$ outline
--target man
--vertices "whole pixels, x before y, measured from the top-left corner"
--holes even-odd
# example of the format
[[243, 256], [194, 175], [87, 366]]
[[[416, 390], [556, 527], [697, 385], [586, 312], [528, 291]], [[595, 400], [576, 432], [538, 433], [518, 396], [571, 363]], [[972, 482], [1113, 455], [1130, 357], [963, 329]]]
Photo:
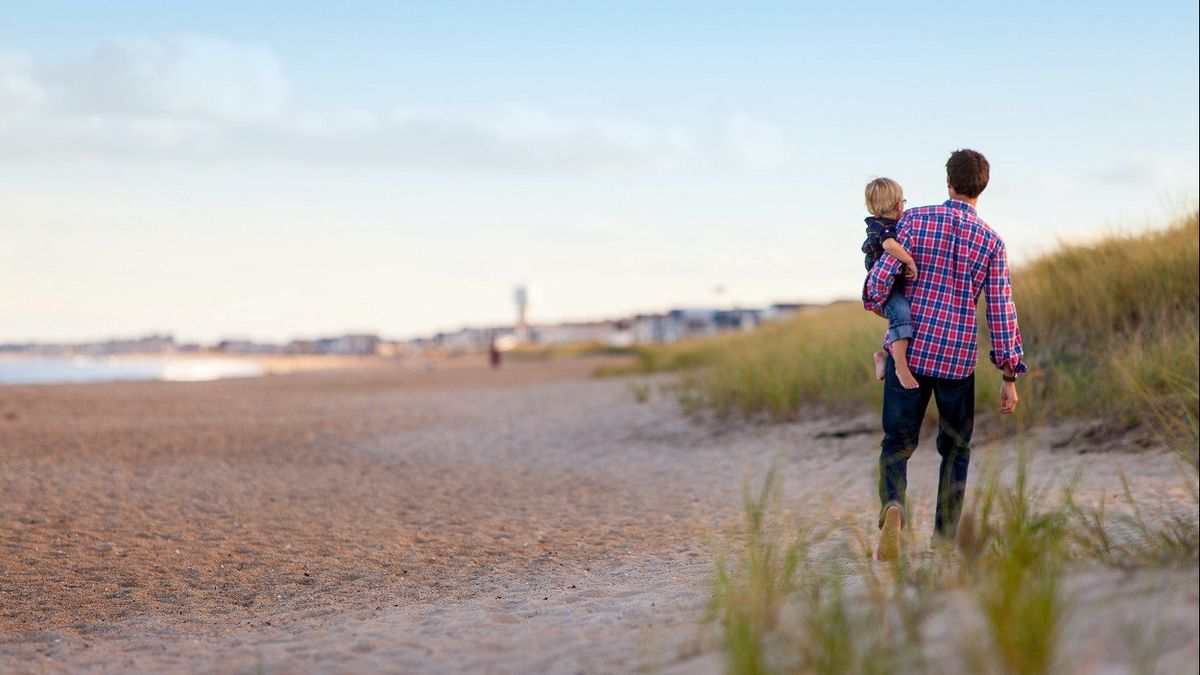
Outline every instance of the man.
[[[1026, 370], [1003, 240], [976, 214], [976, 202], [989, 181], [990, 166], [983, 154], [967, 149], [953, 151], [946, 165], [949, 200], [943, 204], [907, 210], [898, 226], [897, 240], [914, 258], [919, 274], [907, 287], [915, 335], [908, 349], [908, 363], [920, 387], [906, 390], [897, 379], [894, 360], [888, 356], [885, 375], [879, 490], [882, 506], [879, 522], [881, 530], [876, 556], [880, 560], [894, 559], [899, 553], [900, 531], [905, 524], [906, 464], [917, 447], [919, 431], [931, 396], [935, 400], [940, 418], [936, 446], [941, 458], [935, 519], [935, 541], [952, 542], [957, 530], [965, 494], [974, 419], [974, 372], [977, 362], [976, 300], [984, 293], [992, 345], [991, 362], [1002, 371], [999, 412], [1010, 415], [1018, 405], [1016, 378]], [[864, 307], [876, 313], [887, 299], [896, 275], [903, 272], [900, 261], [885, 255], [872, 268], [863, 291]]]

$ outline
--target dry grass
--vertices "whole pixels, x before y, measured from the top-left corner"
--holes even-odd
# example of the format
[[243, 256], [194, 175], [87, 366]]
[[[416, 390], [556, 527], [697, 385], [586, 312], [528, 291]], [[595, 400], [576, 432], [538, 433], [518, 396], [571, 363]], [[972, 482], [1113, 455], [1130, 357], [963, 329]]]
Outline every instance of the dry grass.
[[[1200, 368], [1200, 229], [1195, 211], [1162, 231], [1110, 238], [1094, 244], [1065, 247], [1013, 270], [1014, 296], [1018, 307], [1027, 358], [1036, 372], [1022, 384], [1023, 409], [1041, 416], [1105, 417], [1129, 424], [1179, 419], [1179, 413], [1198, 413], [1196, 390]], [[874, 379], [870, 354], [878, 348], [885, 325], [855, 303], [841, 303], [807, 311], [790, 321], [769, 325], [750, 333], [633, 349], [635, 364], [605, 368], [604, 375], [680, 370], [694, 370], [685, 380], [685, 403], [713, 410], [718, 414], [783, 420], [797, 417], [803, 403], [834, 407], [878, 405], [882, 388]], [[995, 405], [998, 388], [987, 378], [977, 386], [980, 410]], [[989, 339], [981, 318], [980, 353], [986, 361]], [[990, 373], [991, 367], [984, 362], [980, 373]]]
[[[1076, 506], [1068, 485], [1062, 501], [1029, 490], [1024, 453], [1020, 454], [1015, 480], [1003, 483], [995, 473], [981, 481], [963, 519], [956, 548], [922, 552], [921, 544], [906, 536], [900, 564], [877, 565], [870, 560], [870, 534], [857, 533], [858, 555], [829, 554], [831, 533], [848, 531], [847, 523], [814, 524], [812, 520], [788, 521], [772, 471], [757, 499], [746, 498], [746, 532], [737, 554], [718, 560], [710, 617], [722, 638], [729, 673], [853, 673], [992, 672], [1031, 675], [1079, 670], [1077, 647], [1065, 637], [1064, 628], [1073, 612], [1081, 611], [1065, 588], [1072, 575], [1101, 567], [1195, 569], [1198, 546], [1196, 514], [1200, 497], [1182, 509], [1191, 515], [1151, 522], [1137, 510], [1137, 503], [1127, 494], [1134, 513], [1127, 518], [1112, 519], [1102, 509]], [[1134, 644], [1131, 667], [1156, 672], [1155, 636], [1150, 635], [1144, 644]], [[1180, 479], [1196, 489], [1198, 477], [1195, 465], [1180, 462]], [[1092, 607], [1088, 611], [1106, 613], [1106, 606]], [[806, 509], [820, 514], [830, 509]]]

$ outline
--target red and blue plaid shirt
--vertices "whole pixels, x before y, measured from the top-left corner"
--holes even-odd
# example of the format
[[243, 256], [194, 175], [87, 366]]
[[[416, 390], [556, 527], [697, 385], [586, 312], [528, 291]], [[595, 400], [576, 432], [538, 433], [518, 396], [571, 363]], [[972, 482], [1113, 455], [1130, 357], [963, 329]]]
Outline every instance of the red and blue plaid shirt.
[[[972, 374], [977, 364], [977, 337], [976, 304], [981, 292], [986, 293], [987, 319], [992, 341], [991, 361], [999, 368], [1009, 367], [1016, 373], [1025, 373], [1022, 344], [1011, 288], [1005, 245], [996, 233], [979, 217], [972, 206], [962, 201], [948, 200], [944, 204], [916, 208], [906, 211], [898, 226], [897, 240], [913, 257], [919, 272], [917, 281], [906, 284], [905, 292], [911, 306], [914, 336], [907, 353], [908, 364], [915, 374], [959, 380]], [[863, 305], [872, 312], [881, 308], [890, 293], [896, 275], [903, 272], [901, 262], [884, 254], [869, 272], [863, 291]]]

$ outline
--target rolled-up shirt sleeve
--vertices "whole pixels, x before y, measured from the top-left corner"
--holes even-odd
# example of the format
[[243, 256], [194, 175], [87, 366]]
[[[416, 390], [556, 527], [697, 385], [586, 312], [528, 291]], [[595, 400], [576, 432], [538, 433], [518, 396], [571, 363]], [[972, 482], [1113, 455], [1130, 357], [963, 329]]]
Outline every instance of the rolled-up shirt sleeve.
[[1025, 373], [1028, 366], [1024, 363], [1022, 342], [1015, 305], [1012, 298], [1011, 283], [1005, 246], [1002, 241], [997, 244], [988, 265], [988, 273], [985, 289], [987, 308], [987, 319], [991, 338], [992, 348], [990, 355], [992, 363], [999, 369], [1010, 368], [1015, 373]]

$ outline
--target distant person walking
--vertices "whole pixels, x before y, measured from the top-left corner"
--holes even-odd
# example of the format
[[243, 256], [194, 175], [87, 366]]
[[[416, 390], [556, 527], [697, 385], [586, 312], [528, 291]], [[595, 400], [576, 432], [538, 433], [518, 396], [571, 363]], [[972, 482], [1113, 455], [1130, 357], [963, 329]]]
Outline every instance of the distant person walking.
[[[880, 537], [876, 557], [881, 560], [894, 560], [899, 553], [900, 531], [907, 524], [906, 509], [907, 462], [917, 447], [921, 424], [931, 396], [937, 405], [939, 420], [936, 446], [941, 457], [934, 527], [934, 542], [953, 542], [961, 515], [970, 459], [970, 445], [974, 421], [974, 373], [977, 363], [976, 301], [981, 293], [985, 294], [992, 349], [989, 360], [1001, 371], [1000, 412], [1007, 415], [1017, 408], [1016, 377], [1027, 371], [1011, 288], [1004, 241], [976, 214], [977, 199], [989, 182], [990, 166], [984, 155], [966, 148], [952, 153], [946, 165], [948, 200], [942, 204], [906, 210], [896, 227], [896, 242], [911, 255], [921, 274], [904, 290], [911, 308], [913, 336], [907, 350], [907, 363], [919, 386], [908, 390], [898, 380], [890, 335], [884, 344], [887, 351], [882, 417], [883, 433], [879, 463]], [[888, 299], [897, 274], [904, 272], [901, 260], [883, 254], [871, 269], [862, 294], [865, 308], [878, 313]]]
[[501, 364], [501, 352], [495, 339], [490, 342], [489, 351], [489, 362], [492, 368], [495, 369], [499, 368]]

